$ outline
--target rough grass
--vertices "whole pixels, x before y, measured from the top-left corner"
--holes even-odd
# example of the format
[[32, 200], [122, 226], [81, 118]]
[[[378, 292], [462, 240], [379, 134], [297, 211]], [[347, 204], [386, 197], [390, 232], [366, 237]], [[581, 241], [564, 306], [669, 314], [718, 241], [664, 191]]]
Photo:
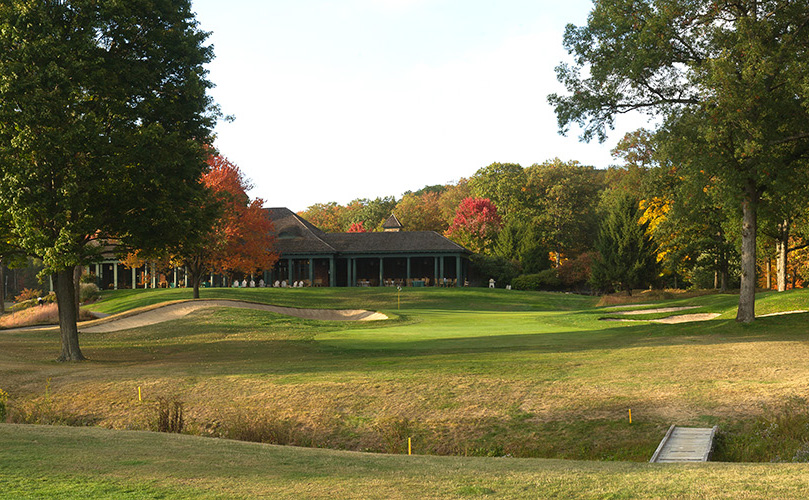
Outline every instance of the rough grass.
[[596, 305], [600, 307], [607, 306], [616, 306], [634, 304], [646, 304], [658, 301], [666, 301], [704, 296], [719, 293], [714, 290], [695, 290], [667, 289], [665, 290], [633, 290], [632, 295], [628, 295], [624, 292], [619, 292], [600, 296]]
[[[52, 302], [40, 305], [36, 305], [0, 316], [0, 328], [14, 328], [41, 325], [49, 325], [58, 324], [58, 308], [57, 304]], [[79, 319], [81, 321], [93, 319], [93, 317], [88, 310], [81, 309]]]
[[[0, 387], [10, 392], [9, 411], [12, 421], [69, 423], [123, 429], [152, 429], [158, 397], [175, 397], [185, 405], [186, 432], [287, 444], [366, 451], [404, 453], [407, 437], [413, 437], [419, 453], [481, 456], [541, 457], [646, 461], [670, 424], [731, 426], [737, 422], [755, 421], [771, 408], [804, 391], [809, 378], [806, 314], [766, 318], [747, 326], [734, 323], [735, 296], [715, 295], [675, 299], [665, 305], [699, 305], [700, 311], [722, 313], [720, 320], [679, 325], [609, 324], [597, 321], [604, 313], [590, 297], [498, 290], [409, 290], [402, 294], [402, 310], [396, 310], [396, 290], [254, 290], [206, 289], [203, 297], [219, 296], [302, 307], [366, 308], [395, 313], [397, 319], [376, 324], [351, 324], [301, 320], [262, 312], [226, 309], [200, 311], [180, 321], [114, 333], [82, 335], [82, 348], [91, 361], [74, 365], [53, 363], [58, 351], [58, 332], [0, 332]], [[186, 296], [184, 290], [107, 292], [95, 308], [113, 312]], [[807, 308], [808, 292], [762, 293], [758, 302], [759, 312]], [[795, 450], [773, 452], [792, 458]], [[136, 399], [139, 386], [145, 401]], [[632, 408], [633, 424], [626, 417]]]
[[633, 498], [656, 499], [783, 499], [806, 498], [809, 493], [809, 475], [804, 464], [733, 464], [713, 463], [680, 465], [619, 462], [593, 462], [504, 458], [498, 459], [368, 454], [292, 447], [282, 447], [181, 435], [106, 430], [97, 428], [73, 428], [0, 424], [0, 492], [6, 498], [106, 499], [111, 498], [213, 499], [246, 498], [302, 499], [450, 499], [466, 498], [511, 499], [560, 498], [573, 499]]

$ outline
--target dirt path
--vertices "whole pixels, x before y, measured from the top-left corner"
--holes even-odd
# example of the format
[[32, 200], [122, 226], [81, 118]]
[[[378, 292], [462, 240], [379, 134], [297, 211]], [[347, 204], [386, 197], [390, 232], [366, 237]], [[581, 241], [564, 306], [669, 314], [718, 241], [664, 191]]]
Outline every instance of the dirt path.
[[[151, 325], [181, 318], [197, 310], [215, 307], [223, 307], [266, 311], [306, 319], [337, 321], [375, 321], [388, 319], [387, 315], [377, 312], [362, 310], [343, 310], [309, 309], [276, 306], [242, 301], [218, 299], [220, 300], [193, 300], [169, 303], [165, 305], [159, 305], [143, 311], [130, 311], [79, 324], [79, 330], [84, 333], [103, 333]], [[6, 331], [39, 329], [57, 329], [57, 326], [44, 326], [4, 330]]]

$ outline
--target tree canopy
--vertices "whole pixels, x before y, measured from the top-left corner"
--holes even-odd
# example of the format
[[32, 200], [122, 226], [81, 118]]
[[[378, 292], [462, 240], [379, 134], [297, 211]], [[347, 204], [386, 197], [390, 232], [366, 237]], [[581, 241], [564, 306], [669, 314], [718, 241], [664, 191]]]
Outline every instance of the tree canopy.
[[744, 322], [754, 320], [756, 214], [764, 192], [788, 192], [796, 168], [809, 149], [809, 125], [806, 64], [809, 6], [804, 2], [755, 0], [694, 2], [687, 0], [596, 0], [585, 27], [567, 26], [563, 45], [574, 58], [574, 65], [562, 64], [556, 69], [559, 80], [568, 88], [568, 96], [550, 95], [549, 100], [555, 107], [561, 132], [568, 132], [571, 124], [582, 126], [582, 138], [603, 140], [618, 114], [641, 110], [661, 117], [679, 143], [691, 142], [695, 157], [703, 159], [699, 168], [710, 172], [742, 210], [742, 288], [737, 319]]
[[199, 179], [205, 168], [205, 146], [219, 112], [206, 92], [211, 86], [204, 65], [213, 59], [212, 49], [204, 45], [208, 33], [199, 30], [188, 0], [149, 1], [145, 0], [44, 2], [31, 0], [11, 0], [0, 5], [0, 201], [8, 212], [16, 243], [28, 254], [42, 258], [47, 273], [55, 276], [62, 337], [61, 360], [81, 360], [75, 315], [73, 269], [95, 258], [107, 239], [113, 237], [122, 245], [148, 249], [171, 242], [185, 225], [183, 207], [198, 202], [201, 194]]

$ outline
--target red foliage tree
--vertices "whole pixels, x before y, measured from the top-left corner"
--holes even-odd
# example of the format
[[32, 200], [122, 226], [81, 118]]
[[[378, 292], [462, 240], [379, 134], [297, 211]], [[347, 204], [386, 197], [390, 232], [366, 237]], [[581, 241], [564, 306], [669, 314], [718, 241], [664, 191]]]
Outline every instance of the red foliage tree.
[[497, 212], [497, 207], [487, 198], [479, 198], [467, 197], [462, 200], [457, 209], [455, 217], [445, 235], [459, 244], [476, 253], [488, 253], [491, 249], [496, 235], [503, 225], [501, 217]]
[[364, 233], [368, 231], [364, 228], [364, 223], [365, 222], [361, 221], [360, 222], [352, 223], [347, 232], [350, 233]]

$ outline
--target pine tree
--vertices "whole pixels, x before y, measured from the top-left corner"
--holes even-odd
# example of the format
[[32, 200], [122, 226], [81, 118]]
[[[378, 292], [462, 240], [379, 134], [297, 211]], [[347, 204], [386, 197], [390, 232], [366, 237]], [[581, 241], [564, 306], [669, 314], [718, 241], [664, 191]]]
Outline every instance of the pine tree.
[[618, 288], [626, 291], [629, 296], [633, 287], [645, 287], [655, 278], [657, 270], [657, 263], [655, 247], [651, 238], [647, 233], [648, 222], [639, 224], [640, 213], [638, 201], [629, 195], [620, 194], [612, 205], [602, 223], [596, 247], [600, 255], [594, 262], [590, 281], [593, 287], [602, 290]]

